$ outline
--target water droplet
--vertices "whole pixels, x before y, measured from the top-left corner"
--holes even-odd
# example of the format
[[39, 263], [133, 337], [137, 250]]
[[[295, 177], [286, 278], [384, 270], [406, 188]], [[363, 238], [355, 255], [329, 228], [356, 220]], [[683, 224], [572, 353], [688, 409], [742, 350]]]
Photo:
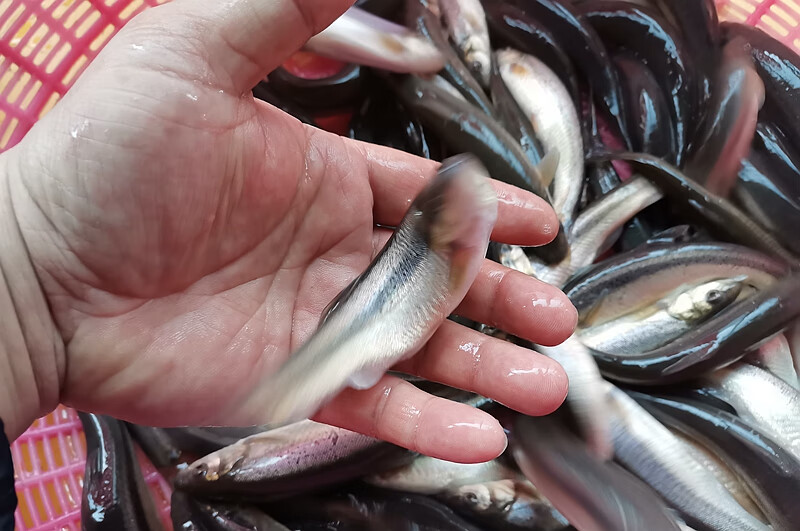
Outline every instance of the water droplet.
[[186, 93], [186, 97], [191, 100], [194, 101], [198, 101], [198, 96], [190, 93]]
[[133, 50], [140, 51], [144, 51], [144, 46], [136, 44], [132, 44], [131, 47]]
[[77, 138], [80, 133], [84, 131], [88, 128], [88, 120], [85, 119], [80, 122], [73, 125], [70, 130], [70, 136], [73, 138]]

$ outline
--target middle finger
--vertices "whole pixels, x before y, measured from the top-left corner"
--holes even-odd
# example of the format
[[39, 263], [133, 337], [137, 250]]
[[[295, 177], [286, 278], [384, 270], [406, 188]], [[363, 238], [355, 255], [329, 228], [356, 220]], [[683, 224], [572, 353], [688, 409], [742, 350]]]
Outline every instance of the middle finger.
[[554, 360], [533, 351], [499, 339], [494, 338], [448, 320], [437, 331], [423, 349], [413, 357], [398, 364], [394, 369], [454, 387], [477, 393], [528, 415], [546, 415], [558, 408], [567, 395], [568, 379], [562, 367]]

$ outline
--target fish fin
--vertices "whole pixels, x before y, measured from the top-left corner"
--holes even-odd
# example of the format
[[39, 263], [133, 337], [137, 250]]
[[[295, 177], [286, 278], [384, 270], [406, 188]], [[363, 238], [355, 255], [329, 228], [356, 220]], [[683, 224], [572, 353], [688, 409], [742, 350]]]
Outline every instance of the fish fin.
[[362, 390], [371, 388], [379, 381], [386, 372], [384, 368], [376, 365], [371, 365], [362, 368], [349, 376], [347, 382], [348, 386], [357, 390]]
[[540, 175], [542, 184], [544, 188], [549, 188], [554, 179], [559, 163], [560, 155], [558, 151], [552, 148], [542, 159], [537, 166], [537, 169]]

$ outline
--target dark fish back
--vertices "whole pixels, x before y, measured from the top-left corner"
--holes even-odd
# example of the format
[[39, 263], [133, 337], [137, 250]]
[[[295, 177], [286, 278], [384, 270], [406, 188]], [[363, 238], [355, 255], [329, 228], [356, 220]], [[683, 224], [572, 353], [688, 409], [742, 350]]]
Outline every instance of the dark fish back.
[[140, 466], [136, 458], [133, 442], [123, 424], [119, 421], [110, 417], [79, 412], [79, 416], [86, 438], [87, 454], [81, 510], [81, 526], [85, 531], [122, 531], [159, 530], [163, 529], [158, 517], [154, 503], [141, 472]]
[[690, 136], [695, 132], [692, 116], [697, 91], [693, 71], [692, 61], [682, 37], [677, 30], [656, 12], [628, 2], [612, 0], [603, 0], [589, 4], [580, 13], [598, 33], [610, 50], [628, 50], [644, 61], [656, 77], [668, 103], [673, 122], [677, 147], [676, 160], [680, 165]]

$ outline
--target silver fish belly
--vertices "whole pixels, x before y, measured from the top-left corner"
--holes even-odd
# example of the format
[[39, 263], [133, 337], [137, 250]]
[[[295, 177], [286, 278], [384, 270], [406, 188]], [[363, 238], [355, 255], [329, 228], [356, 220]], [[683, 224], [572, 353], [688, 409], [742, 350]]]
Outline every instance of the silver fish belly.
[[719, 370], [709, 376], [708, 380], [720, 396], [734, 408], [739, 416], [759, 426], [787, 451], [791, 453], [795, 458], [800, 459], [800, 393], [777, 377], [762, 369], [744, 363], [740, 363], [733, 366]]
[[617, 459], [655, 489], [674, 507], [680, 511], [689, 525], [700, 523], [707, 527], [723, 531], [748, 530], [769, 531], [769, 527], [758, 520], [739, 505], [720, 482], [689, 454], [682, 442], [675, 438], [667, 428], [660, 423], [623, 391], [609, 383], [608, 397], [613, 411], [612, 432]]
[[569, 231], [581, 192], [584, 173], [584, 160], [583, 143], [580, 122], [570, 94], [557, 75], [538, 59], [511, 49], [497, 51], [496, 56], [501, 77], [520, 107], [530, 120], [547, 156], [554, 152], [558, 162], [552, 185], [552, 204], [565, 229]]

